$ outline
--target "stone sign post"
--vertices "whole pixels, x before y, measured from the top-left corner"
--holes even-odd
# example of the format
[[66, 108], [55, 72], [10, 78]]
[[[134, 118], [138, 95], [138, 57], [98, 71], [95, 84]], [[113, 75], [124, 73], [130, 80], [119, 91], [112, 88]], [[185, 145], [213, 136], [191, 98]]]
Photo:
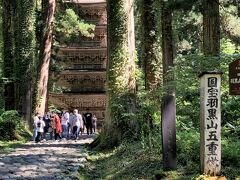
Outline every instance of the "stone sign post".
[[201, 90], [200, 95], [201, 100], [200, 119], [200, 153], [201, 173], [212, 176], [219, 175], [221, 167], [221, 112], [220, 108], [221, 104], [221, 100], [220, 96], [221, 94], [220, 90], [221, 82], [221, 78], [222, 72], [205, 72], [199, 75], [200, 81]]

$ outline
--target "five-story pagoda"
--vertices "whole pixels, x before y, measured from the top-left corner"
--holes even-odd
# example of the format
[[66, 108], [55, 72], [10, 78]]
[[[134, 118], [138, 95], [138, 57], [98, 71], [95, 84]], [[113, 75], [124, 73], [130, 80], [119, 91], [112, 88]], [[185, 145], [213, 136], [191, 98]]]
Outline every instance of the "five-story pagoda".
[[101, 125], [105, 116], [106, 98], [105, 94], [106, 78], [107, 50], [107, 23], [106, 2], [103, 0], [71, 0], [69, 1], [64, 1], [65, 5], [76, 8], [77, 9], [77, 13], [86, 23], [95, 24], [94, 37], [84, 37], [82, 36], [73, 40], [67, 44], [60, 44], [60, 47], [57, 52], [56, 56], [59, 61], [56, 61], [62, 68], [61, 72], [56, 73], [52, 72], [52, 77], [54, 89], [59, 89], [59, 92], [49, 92], [49, 103], [60, 109], [67, 109], [69, 110], [78, 109], [80, 113], [84, 113], [87, 109], [94, 114], [95, 114], [98, 119], [98, 124]]

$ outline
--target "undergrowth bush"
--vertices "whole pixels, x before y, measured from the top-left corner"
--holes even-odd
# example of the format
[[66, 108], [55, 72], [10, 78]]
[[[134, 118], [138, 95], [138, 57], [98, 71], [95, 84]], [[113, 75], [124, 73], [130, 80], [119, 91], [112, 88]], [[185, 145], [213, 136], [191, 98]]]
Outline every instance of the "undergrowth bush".
[[182, 130], [178, 129], [177, 136], [177, 159], [179, 166], [181, 166], [188, 170], [189, 171], [194, 171], [198, 170], [198, 168], [200, 160], [200, 141], [199, 143], [200, 138], [200, 134], [195, 129], [191, 128], [188, 129], [184, 130]]
[[5, 111], [0, 117], [0, 140], [8, 141], [9, 140], [22, 140], [26, 137], [30, 135], [30, 134], [25, 127], [23, 121], [20, 116], [18, 112], [14, 110], [9, 110], [11, 111]]
[[236, 138], [232, 136], [233, 137], [222, 137], [222, 163], [221, 161], [222, 168], [221, 173], [229, 179], [239, 179], [240, 177], [240, 171], [239, 173], [240, 165], [240, 143], [239, 139]]
[[238, 139], [236, 142], [236, 138], [227, 138], [223, 137], [222, 140], [222, 165], [225, 166], [231, 166], [229, 165], [235, 166], [240, 168], [240, 142]]

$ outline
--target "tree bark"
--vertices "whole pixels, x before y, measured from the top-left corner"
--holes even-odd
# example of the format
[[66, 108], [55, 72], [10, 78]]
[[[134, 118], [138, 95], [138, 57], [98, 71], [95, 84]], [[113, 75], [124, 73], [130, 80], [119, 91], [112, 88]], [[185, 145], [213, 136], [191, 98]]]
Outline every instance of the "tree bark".
[[[132, 94], [134, 94], [136, 90], [135, 73], [135, 45], [134, 30], [133, 7], [133, 0], [107, 0], [108, 24], [108, 58], [107, 79], [108, 83], [107, 100], [107, 110], [105, 124], [104, 134], [110, 138], [113, 144], [119, 142], [124, 132], [125, 127], [121, 126], [121, 121], [119, 118], [120, 113], [121, 115], [122, 110], [128, 112], [134, 111], [135, 105], [134, 100]], [[128, 103], [129, 105], [127, 109], [122, 108]], [[120, 105], [116, 105], [117, 102]], [[114, 133], [112, 131], [114, 128]], [[124, 100], [126, 97], [126, 101]], [[125, 104], [124, 106], [123, 101]]]
[[135, 93], [136, 91], [136, 85], [135, 68], [135, 57], [136, 59], [135, 50], [135, 38], [134, 21], [134, 0], [127, 0], [128, 4], [127, 12], [125, 13], [129, 13], [127, 15], [127, 20], [128, 26], [127, 30], [128, 36], [128, 53], [129, 57], [128, 60], [127, 71], [128, 87], [128, 91], [131, 93]]
[[5, 106], [5, 110], [11, 110], [15, 109], [15, 104], [14, 77], [14, 73], [13, 69], [14, 65], [13, 54], [13, 20], [12, 22], [13, 14], [13, 2], [11, 1], [2, 0], [3, 8], [2, 7], [3, 27], [3, 74], [6, 79], [7, 82], [5, 82], [4, 89]]
[[162, 133], [163, 155], [163, 163], [164, 169], [169, 170], [176, 169], [176, 105], [175, 96], [174, 77], [174, 73], [170, 70], [174, 67], [173, 49], [172, 26], [172, 11], [167, 5], [165, 1], [161, 1], [161, 6], [162, 6], [161, 10], [162, 14], [161, 18], [162, 28], [162, 43], [163, 65], [163, 86], [166, 91], [163, 97], [162, 108]]
[[56, 5], [56, 1], [54, 0], [49, 0], [48, 3], [48, 8], [46, 22], [46, 26], [44, 34], [43, 52], [41, 65], [40, 70], [38, 83], [37, 87], [36, 104], [35, 112], [39, 112], [42, 116], [45, 112], [45, 109], [47, 100], [48, 84], [49, 72], [50, 60], [51, 56], [52, 40], [53, 25], [54, 15]]
[[203, 51], [205, 55], [208, 55], [219, 56], [220, 50], [220, 24], [219, 5], [219, 0], [204, 0], [203, 3]]
[[159, 43], [158, 45], [157, 32], [156, 11], [154, 8], [154, 0], [142, 0], [141, 5], [141, 11], [140, 9], [142, 24], [141, 22], [142, 28], [142, 36], [141, 40], [142, 52], [143, 66], [145, 77], [145, 89], [150, 91], [155, 89], [161, 82], [161, 64], [158, 49]]
[[35, 51], [35, 31], [34, 27], [35, 21], [35, 0], [17, 0], [16, 3], [16, 10], [14, 24], [15, 37], [14, 41], [15, 47], [14, 57], [15, 63], [14, 71], [16, 78], [15, 95], [16, 93], [16, 109], [23, 117], [27, 121], [29, 125], [31, 125], [32, 99], [33, 89], [33, 85], [32, 76], [34, 75], [34, 71]]

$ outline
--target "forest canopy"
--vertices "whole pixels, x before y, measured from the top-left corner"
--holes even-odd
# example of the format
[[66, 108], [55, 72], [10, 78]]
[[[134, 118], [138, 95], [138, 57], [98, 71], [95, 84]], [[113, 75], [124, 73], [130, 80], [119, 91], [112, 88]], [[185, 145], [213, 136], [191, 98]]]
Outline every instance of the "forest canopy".
[[[120, 146], [130, 141], [138, 144], [142, 149], [149, 150], [154, 154], [163, 153], [161, 132], [166, 130], [164, 122], [169, 121], [169, 116], [174, 125], [176, 151], [177, 155], [176, 166], [197, 175], [200, 156], [199, 134], [200, 98], [200, 84], [198, 76], [202, 71], [218, 71], [223, 72], [222, 79], [221, 94], [222, 160], [223, 167], [222, 174], [233, 178], [240, 177], [237, 171], [240, 167], [240, 140], [240, 97], [229, 95], [229, 72], [228, 67], [231, 62], [240, 58], [240, 2], [236, 0], [205, 0], [201, 1], [195, 0], [128, 0], [107, 0], [107, 43], [108, 63], [107, 61], [106, 112], [103, 128], [94, 145], [101, 149], [107, 149]], [[96, 36], [97, 23], [85, 21], [82, 15], [74, 5], [66, 5], [65, 1], [47, 0], [28, 0], [8, 1], [2, 0], [0, 6], [1, 15], [0, 52], [1, 57], [0, 62], [0, 127], [8, 127], [4, 113], [22, 123], [20, 127], [12, 121], [10, 132], [21, 132], [25, 125], [31, 128], [33, 113], [38, 112], [44, 114], [47, 108], [57, 110], [61, 110], [48, 103], [48, 93], [59, 91], [54, 85], [51, 73], [60, 73], [64, 69], [57, 65], [61, 60], [56, 57], [60, 46], [68, 47], [78, 44], [83, 39], [93, 40]], [[8, 132], [0, 135], [0, 140], [4, 136], [11, 140], [20, 136], [10, 136]]]

